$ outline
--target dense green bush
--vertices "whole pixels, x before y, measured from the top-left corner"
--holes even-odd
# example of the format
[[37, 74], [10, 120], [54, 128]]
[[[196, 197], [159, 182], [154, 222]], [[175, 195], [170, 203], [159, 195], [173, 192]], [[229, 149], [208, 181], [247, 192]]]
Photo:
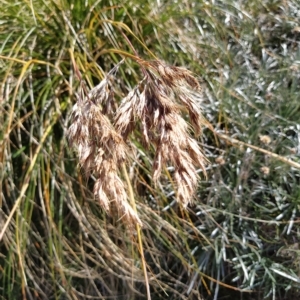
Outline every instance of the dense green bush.
[[89, 89], [98, 84], [115, 64], [126, 58], [117, 75], [115, 97], [120, 100], [143, 77], [136, 56], [146, 60], [161, 59], [172, 65], [183, 66], [197, 74], [205, 92], [202, 110], [207, 122], [199, 142], [210, 162], [207, 168], [207, 180], [202, 175], [195, 203], [184, 210], [176, 201], [171, 164], [164, 172], [156, 188], [151, 179], [151, 164], [155, 153], [142, 145], [139, 131], [134, 132], [131, 146], [136, 155], [128, 169], [140, 218], [144, 224], [142, 238], [152, 299], [296, 299], [300, 296], [299, 241], [300, 167], [300, 46], [300, 5], [297, 0], [279, 1], [144, 1], [82, 1], [46, 0], [18, 1], [1, 1], [0, 22], [0, 123], [0, 179], [1, 183], [0, 214], [0, 296], [5, 299], [145, 299], [146, 287], [136, 232], [116, 216], [107, 216], [92, 195], [94, 177], [87, 178], [78, 165], [76, 153], [68, 145], [66, 136], [71, 110], [80, 87], [75, 65]]

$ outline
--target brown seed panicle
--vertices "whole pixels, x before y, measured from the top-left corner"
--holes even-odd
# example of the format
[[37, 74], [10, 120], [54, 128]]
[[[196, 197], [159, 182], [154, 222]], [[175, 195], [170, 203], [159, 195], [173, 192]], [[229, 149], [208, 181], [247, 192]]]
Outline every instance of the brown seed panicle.
[[189, 131], [190, 127], [182, 115], [188, 111], [190, 118], [191, 124], [196, 134], [200, 134], [204, 122], [201, 113], [202, 90], [198, 82], [191, 72], [186, 69], [167, 65], [161, 61], [147, 62], [139, 60], [146, 76], [123, 99], [119, 107], [115, 103], [113, 90], [114, 76], [119, 64], [94, 88], [89, 93], [83, 88], [72, 111], [72, 122], [68, 132], [68, 137], [71, 144], [77, 146], [80, 165], [88, 175], [92, 173], [95, 177], [94, 194], [99, 200], [104, 209], [109, 212], [113, 204], [123, 215], [130, 224], [141, 222], [136, 212], [128, 203], [128, 191], [119, 173], [120, 167], [126, 160], [129, 152], [125, 142], [132, 131], [141, 126], [143, 140], [146, 146], [152, 145], [156, 148], [153, 163], [153, 179], [155, 183], [159, 180], [163, 168], [170, 162], [174, 167], [174, 180], [177, 190], [177, 200], [185, 207], [193, 200], [199, 179], [196, 167], [200, 167], [206, 176], [205, 167], [207, 161], [201, 150], [197, 141], [190, 136]]
[[159, 75], [160, 79], [169, 93], [174, 93], [181, 104], [183, 104], [188, 111], [192, 125], [196, 134], [199, 135], [201, 134], [201, 129], [203, 125], [203, 120], [201, 112], [201, 103], [203, 99], [203, 94], [202, 89], [198, 81], [189, 70], [179, 67], [169, 66], [164, 63], [160, 61], [155, 61], [150, 63], [152, 69], [155, 73]]
[[80, 165], [88, 176], [91, 172], [97, 178], [94, 187], [94, 194], [99, 200], [102, 207], [108, 212], [113, 204], [117, 209], [130, 224], [135, 223], [142, 224], [137, 214], [128, 203], [128, 194], [124, 183], [120, 177], [119, 172], [121, 165], [126, 159], [126, 153], [128, 150], [121, 135], [117, 133], [104, 112], [109, 115], [111, 107], [106, 104], [113, 103], [112, 86], [111, 88], [112, 78], [107, 76], [100, 84], [93, 89], [85, 96], [82, 89], [81, 95], [77, 97], [77, 103], [74, 105], [72, 113], [72, 123], [68, 131], [68, 137], [71, 145], [77, 146]]
[[159, 61], [149, 63], [150, 67], [146, 76], [123, 100], [116, 114], [115, 121], [115, 128], [125, 139], [137, 127], [137, 121], [140, 121], [142, 129], [142, 135], [146, 145], [153, 144], [156, 148], [156, 152], [153, 164], [153, 176], [154, 182], [158, 181], [163, 167], [169, 162], [173, 163], [175, 170], [174, 177], [177, 188], [177, 199], [185, 206], [192, 201], [197, 186], [198, 178], [195, 166], [199, 166], [206, 175], [205, 168], [206, 160], [197, 142], [191, 138], [188, 132], [188, 125], [181, 115], [185, 108], [188, 110], [193, 127], [196, 133], [200, 134], [203, 121], [200, 108], [200, 103], [202, 99], [202, 92], [198, 82], [188, 70], [182, 68], [170, 67]]

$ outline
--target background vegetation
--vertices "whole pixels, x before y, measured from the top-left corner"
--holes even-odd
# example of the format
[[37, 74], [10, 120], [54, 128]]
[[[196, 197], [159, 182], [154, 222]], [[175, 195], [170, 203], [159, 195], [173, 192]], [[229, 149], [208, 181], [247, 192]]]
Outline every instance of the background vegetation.
[[176, 204], [173, 186], [169, 176], [172, 166], [165, 171], [158, 187], [154, 188], [150, 175], [153, 153], [148, 153], [139, 142], [139, 132], [134, 133], [135, 141], [132, 146], [136, 151], [136, 160], [128, 167], [140, 217], [144, 224], [143, 243], [152, 299], [298, 299], [300, 295], [299, 207], [300, 203], [300, 96], [300, 5], [298, 0], [208, 1], [158, 1], [54, 0], [9, 1], [2, 0], [0, 14], [0, 181], [0, 299], [145, 299], [146, 287], [135, 233], [117, 218], [107, 217], [92, 196], [93, 177], [86, 179], [78, 166], [76, 155], [65, 140], [69, 117], [80, 84], [73, 68], [73, 60], [90, 88], [99, 83], [105, 74], [125, 56], [125, 62], [118, 72], [116, 97], [120, 98], [142, 78], [138, 65], [128, 57], [134, 53], [130, 43], [141, 58], [151, 60], [156, 57], [176, 66], [184, 66], [198, 75], [205, 92], [202, 110], [208, 122], [199, 141], [211, 163], [207, 168], [208, 178], [200, 182], [195, 205], [184, 210]]

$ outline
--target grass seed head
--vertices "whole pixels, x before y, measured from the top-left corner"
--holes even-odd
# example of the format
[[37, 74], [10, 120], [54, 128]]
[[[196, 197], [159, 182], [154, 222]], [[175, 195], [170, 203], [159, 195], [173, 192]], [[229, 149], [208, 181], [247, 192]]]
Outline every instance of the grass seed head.
[[[71, 144], [77, 145], [80, 164], [87, 174], [93, 173], [96, 178], [94, 189], [94, 194], [99, 200], [104, 209], [109, 212], [112, 205], [125, 217], [128, 222], [141, 223], [137, 214], [128, 203], [127, 199], [128, 191], [119, 174], [120, 165], [126, 161], [128, 149], [125, 143], [130, 133], [141, 126], [142, 137], [146, 145], [152, 144], [155, 148], [155, 156], [153, 162], [153, 178], [154, 182], [158, 181], [165, 166], [170, 162], [174, 167], [174, 179], [177, 189], [177, 198], [185, 207], [192, 201], [197, 187], [198, 175], [196, 167], [200, 167], [205, 174], [206, 160], [198, 144], [189, 134], [189, 125], [181, 115], [188, 111], [194, 131], [199, 134], [203, 123], [200, 106], [202, 99], [202, 91], [198, 82], [191, 72], [186, 69], [167, 65], [160, 61], [145, 63], [145, 78], [125, 96], [117, 110], [112, 86], [114, 82], [114, 73], [118, 69], [118, 65], [94, 88], [86, 96], [83, 89], [73, 108], [71, 125], [68, 132], [68, 136]], [[110, 118], [114, 116], [112, 125]]]
[[129, 206], [126, 187], [119, 174], [120, 165], [126, 160], [128, 150], [122, 136], [115, 130], [107, 116], [112, 113], [111, 108], [114, 107], [110, 103], [114, 103], [112, 85], [111, 73], [85, 96], [82, 89], [80, 96], [77, 96], [77, 102], [74, 106], [72, 112], [72, 122], [68, 131], [68, 137], [71, 144], [78, 148], [79, 163], [87, 175], [93, 173], [96, 179], [94, 186], [94, 195], [99, 200], [100, 204], [106, 212], [110, 212], [112, 205], [115, 206], [122, 216], [130, 223], [141, 223], [137, 213]]
[[160, 61], [155, 61], [144, 65], [148, 67], [147, 74], [143, 81], [126, 96], [121, 103], [116, 115], [115, 122], [116, 129], [126, 140], [129, 133], [136, 129], [139, 120], [142, 128], [142, 136], [146, 145], [155, 144], [156, 152], [153, 163], [153, 176], [154, 182], [157, 182], [162, 172], [162, 168], [170, 162], [174, 165], [175, 169], [174, 177], [177, 187], [177, 198], [185, 206], [192, 201], [196, 188], [198, 179], [196, 168], [198, 165], [206, 175], [205, 168], [206, 160], [197, 142], [191, 138], [188, 131], [189, 126], [181, 115], [187, 109], [195, 133], [200, 134], [203, 123], [200, 106], [202, 99], [202, 91], [198, 82], [191, 72], [185, 69], [167, 65]]

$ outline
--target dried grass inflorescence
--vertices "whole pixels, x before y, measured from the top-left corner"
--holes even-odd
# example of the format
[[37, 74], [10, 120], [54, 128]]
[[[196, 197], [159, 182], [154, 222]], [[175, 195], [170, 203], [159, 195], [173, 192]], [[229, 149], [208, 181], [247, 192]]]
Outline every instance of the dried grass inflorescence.
[[[113, 202], [131, 221], [140, 222], [137, 216], [128, 203], [126, 189], [122, 180], [118, 173], [121, 164], [125, 162], [127, 153], [126, 141], [130, 133], [136, 129], [141, 128], [143, 140], [146, 146], [153, 145], [155, 149], [155, 155], [153, 163], [153, 181], [157, 182], [164, 167], [170, 162], [174, 167], [174, 173], [173, 177], [176, 185], [178, 201], [186, 207], [193, 199], [199, 178], [196, 167], [200, 167], [206, 176], [205, 169], [206, 160], [197, 142], [189, 135], [189, 126], [182, 116], [183, 113], [188, 112], [194, 131], [199, 136], [203, 122], [201, 112], [202, 90], [196, 78], [186, 69], [167, 65], [160, 61], [147, 62], [139, 60], [145, 75], [144, 79], [128, 93], [117, 109], [114, 103], [112, 88], [113, 80], [113, 75], [119, 66], [115, 67], [100, 84], [89, 92], [87, 96], [81, 95], [73, 109], [73, 122], [69, 129], [69, 141], [77, 146], [81, 166], [87, 172], [93, 172], [97, 179], [94, 188], [95, 194], [106, 211], [110, 211], [110, 206]], [[107, 116], [114, 116], [114, 120], [111, 123]]]
[[113, 81], [112, 70], [101, 82], [99, 85], [94, 88], [86, 95], [85, 89], [81, 89], [81, 95], [77, 95], [77, 103], [74, 105], [72, 113], [72, 123], [68, 131], [68, 137], [71, 144], [77, 147], [80, 164], [88, 176], [91, 172], [97, 178], [94, 187], [94, 196], [99, 199], [101, 206], [109, 213], [112, 204], [121, 212], [123, 217], [131, 223], [141, 223], [140, 219], [128, 202], [128, 194], [124, 183], [120, 176], [119, 172], [121, 164], [125, 162], [128, 150], [121, 135], [116, 132], [109, 119], [104, 113], [111, 114], [113, 105], [113, 93], [112, 86]]
[[125, 138], [140, 122], [143, 139], [146, 145], [152, 144], [156, 147], [156, 152], [153, 164], [153, 180], [157, 182], [164, 166], [170, 161], [175, 167], [174, 177], [177, 188], [177, 198], [185, 207], [190, 203], [194, 195], [198, 181], [198, 177], [195, 166], [199, 166], [205, 174], [205, 166], [206, 160], [198, 144], [194, 139], [190, 137], [187, 123], [181, 115], [187, 109], [192, 124], [196, 134], [200, 134], [203, 123], [200, 107], [202, 99], [202, 91], [198, 82], [188, 70], [172, 66], [168, 66], [160, 61], [154, 61], [149, 63], [145, 62], [146, 76], [123, 100], [116, 115], [115, 122], [115, 129]]

